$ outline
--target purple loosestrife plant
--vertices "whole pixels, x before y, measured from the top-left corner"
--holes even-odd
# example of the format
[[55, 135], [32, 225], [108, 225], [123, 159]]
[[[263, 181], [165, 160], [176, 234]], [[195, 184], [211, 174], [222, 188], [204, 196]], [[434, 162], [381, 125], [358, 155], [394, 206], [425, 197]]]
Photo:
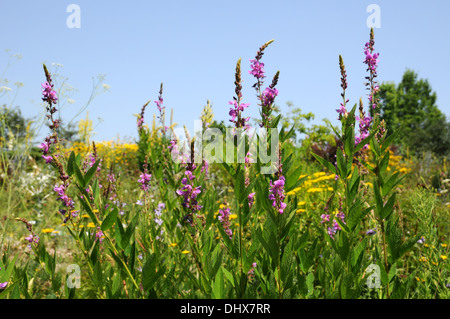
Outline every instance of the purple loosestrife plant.
[[226, 207], [228, 208], [220, 209], [219, 208], [219, 213], [218, 217], [217, 217], [221, 224], [224, 229], [225, 233], [229, 236], [230, 239], [232, 239], [232, 235], [233, 233], [230, 227], [231, 226], [230, 221], [230, 208]]
[[193, 173], [197, 166], [194, 163], [194, 148], [195, 142], [193, 138], [190, 142], [191, 152], [191, 157], [189, 163], [186, 164], [184, 173], [185, 177], [182, 178], [181, 183], [183, 186], [177, 190], [176, 189], [176, 194], [183, 197], [182, 207], [188, 212], [185, 218], [192, 226], [194, 226], [193, 215], [200, 211], [204, 206], [199, 205], [197, 199], [198, 196], [201, 192], [201, 186], [195, 186], [194, 181], [196, 177]]
[[270, 181], [269, 199], [272, 201], [272, 206], [276, 208], [279, 213], [282, 214], [286, 205], [287, 204], [283, 203], [285, 197], [284, 190], [285, 181], [285, 177], [281, 175], [275, 182]]
[[242, 90], [241, 67], [241, 58], [237, 62], [235, 72], [235, 90], [236, 96], [234, 96], [232, 101], [228, 101], [230, 105], [233, 105], [229, 112], [230, 118], [231, 116], [230, 122], [234, 123], [235, 128], [238, 129], [244, 128], [242, 129], [247, 130], [251, 127], [248, 123], [250, 117], [245, 117], [247, 118], [242, 117], [242, 113], [251, 103], [241, 103], [242, 97]]
[[140, 187], [144, 192], [148, 192], [149, 188], [150, 190], [150, 185], [149, 185], [152, 175], [148, 173], [148, 171], [147, 166], [148, 168], [147, 160], [147, 156], [143, 165], [143, 171], [140, 175], [140, 177], [138, 180], [139, 184], [140, 182]]
[[167, 131], [169, 127], [165, 126], [165, 111], [166, 107], [164, 106], [163, 105], [163, 101], [164, 101], [162, 96], [163, 92], [163, 83], [161, 83], [160, 88], [158, 99], [159, 100], [154, 101], [157, 107], [159, 113], [158, 117], [160, 121], [161, 125], [161, 129], [164, 137]]
[[375, 45], [373, 27], [370, 33], [370, 40], [365, 45], [364, 50], [365, 58], [363, 62], [367, 65], [367, 70], [370, 74], [364, 78], [369, 81], [365, 84], [370, 92], [369, 97], [370, 106], [374, 111], [377, 107], [378, 101], [375, 94], [379, 91], [379, 87], [376, 80], [377, 76], [377, 70], [379, 53], [374, 53], [374, 43]]
[[270, 181], [269, 198], [272, 202], [272, 206], [276, 208], [279, 214], [283, 214], [284, 210], [286, 207], [286, 203], [283, 202], [285, 198], [285, 189], [284, 191], [285, 183], [285, 178], [282, 174], [281, 153], [281, 148], [280, 146], [279, 155], [279, 165], [278, 170], [274, 176], [278, 179], [274, 181], [276, 182]]
[[32, 224], [30, 222], [23, 218], [16, 218], [17, 221], [20, 221], [24, 223], [25, 224], [27, 229], [30, 233], [30, 235], [24, 238], [29, 242], [28, 247], [28, 248], [32, 248], [31, 246], [33, 243], [36, 247], [39, 243], [40, 238], [34, 233]]
[[339, 64], [341, 76], [341, 85], [342, 91], [341, 96], [343, 101], [340, 104], [340, 108], [335, 110], [338, 112], [340, 121], [342, 117], [346, 118], [348, 113], [346, 109], [346, 105], [349, 101], [345, 96], [345, 92], [348, 86], [347, 77], [347, 76], [343, 59], [341, 55], [339, 55]]
[[254, 60], [250, 60], [251, 64], [251, 69], [249, 73], [254, 76], [257, 81], [253, 86], [257, 92], [257, 96], [261, 107], [261, 111], [262, 122], [260, 123], [260, 127], [270, 128], [271, 119], [270, 115], [273, 109], [273, 105], [275, 98], [278, 94], [278, 91], [275, 87], [278, 81], [279, 75], [279, 70], [275, 75], [270, 86], [266, 88], [262, 92], [263, 81], [265, 77], [264, 67], [264, 63], [260, 62], [265, 50], [273, 41], [272, 39], [261, 46], [257, 52]]
[[[57, 101], [56, 93], [53, 90], [52, 78], [47, 68], [44, 63], [43, 67], [47, 81], [43, 85], [43, 96], [42, 100], [47, 103], [46, 109], [48, 113], [47, 117], [51, 123], [49, 126], [53, 132], [50, 136], [45, 138], [45, 142], [39, 146], [43, 151], [44, 155], [42, 156], [46, 161], [46, 163], [50, 163], [59, 170], [59, 178], [63, 184], [60, 185], [55, 183], [54, 190], [60, 197], [58, 198], [69, 210], [73, 210], [75, 206], [75, 202], [67, 195], [66, 191], [69, 185], [69, 176], [66, 172], [64, 167], [58, 159], [59, 154], [51, 155], [49, 154], [50, 150], [50, 145], [54, 144], [59, 153], [59, 141], [57, 131], [60, 124], [59, 120], [53, 118], [53, 114], [58, 110], [53, 106]], [[70, 213], [65, 216], [64, 223], [71, 217]], [[67, 212], [64, 209], [59, 212]]]

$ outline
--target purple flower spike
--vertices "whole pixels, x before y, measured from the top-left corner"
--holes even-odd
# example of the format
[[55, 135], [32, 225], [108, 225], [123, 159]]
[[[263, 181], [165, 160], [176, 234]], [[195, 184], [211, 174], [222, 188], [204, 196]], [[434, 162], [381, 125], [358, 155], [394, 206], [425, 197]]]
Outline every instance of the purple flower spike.
[[51, 103], [56, 104], [58, 99], [56, 93], [53, 89], [52, 85], [51, 85], [47, 82], [46, 82], [42, 84], [42, 92], [44, 97], [43, 100]]
[[232, 238], [232, 231], [230, 228], [230, 219], [229, 221], [230, 213], [230, 208], [226, 208], [224, 209], [220, 209], [219, 212], [218, 220], [220, 221], [224, 229], [226, 234], [228, 235], [231, 240]]
[[283, 201], [285, 197], [284, 190], [285, 181], [285, 177], [284, 176], [280, 176], [278, 180], [276, 180], [273, 184], [271, 180], [270, 183], [270, 189], [269, 191], [270, 193], [268, 197], [272, 202], [273, 207], [276, 207], [279, 213], [281, 214], [283, 213], [286, 206], [286, 205]]
[[250, 60], [251, 64], [251, 71], [249, 71], [249, 74], [252, 74], [255, 78], [259, 79], [263, 79], [265, 77], [264, 72], [264, 63], [260, 62], [256, 59], [252, 59], [254, 60]]

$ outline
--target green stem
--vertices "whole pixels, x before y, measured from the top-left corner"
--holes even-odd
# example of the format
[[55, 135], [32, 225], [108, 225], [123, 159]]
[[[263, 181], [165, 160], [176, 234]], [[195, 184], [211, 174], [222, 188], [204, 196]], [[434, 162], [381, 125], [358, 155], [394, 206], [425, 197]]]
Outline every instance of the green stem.
[[279, 220], [280, 216], [280, 214], [278, 214], [277, 237], [278, 245], [278, 263], [277, 267], [278, 273], [278, 279], [277, 284], [279, 295], [279, 299], [282, 299], [283, 293], [281, 277], [281, 246], [280, 229], [279, 224], [280, 224]]
[[[386, 240], [385, 227], [384, 220], [382, 220], [380, 221], [381, 227], [383, 246], [384, 258], [385, 270], [388, 275], [389, 272], [388, 266], [387, 251]], [[388, 299], [390, 298], [389, 279], [387, 282], [387, 297]]]

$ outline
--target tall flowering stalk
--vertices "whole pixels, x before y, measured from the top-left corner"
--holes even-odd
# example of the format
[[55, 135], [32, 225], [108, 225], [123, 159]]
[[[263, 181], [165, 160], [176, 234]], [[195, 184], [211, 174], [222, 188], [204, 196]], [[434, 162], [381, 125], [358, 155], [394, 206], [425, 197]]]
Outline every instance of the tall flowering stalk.
[[227, 208], [219, 209], [219, 214], [218, 219], [221, 223], [223, 227], [225, 232], [229, 237], [231, 239], [232, 239], [232, 235], [233, 233], [230, 227], [231, 226], [230, 221], [230, 209], [229, 207], [225, 207]]
[[281, 152], [281, 148], [280, 146], [279, 157], [279, 162], [278, 169], [275, 175], [277, 180], [274, 182], [270, 181], [269, 198], [272, 202], [272, 206], [276, 209], [279, 214], [283, 214], [284, 210], [286, 207], [286, 203], [283, 202], [285, 198], [285, 193], [284, 189], [285, 183], [285, 178], [282, 174]]
[[279, 71], [277, 71], [273, 79], [271, 84], [262, 91], [265, 75], [264, 67], [264, 63], [260, 62], [265, 50], [274, 40], [270, 40], [261, 46], [257, 52], [254, 59], [250, 60], [251, 64], [251, 70], [248, 72], [256, 78], [256, 82], [253, 86], [257, 92], [258, 104], [261, 108], [260, 112], [262, 120], [259, 126], [268, 129], [270, 128], [271, 119], [270, 116], [273, 110], [273, 105], [275, 98], [279, 93], [275, 86], [277, 85], [279, 77]]
[[[58, 194], [58, 198], [67, 209], [59, 209], [60, 213], [65, 217], [64, 222], [66, 222], [71, 216], [70, 212], [74, 210], [75, 204], [74, 200], [66, 194], [69, 184], [69, 176], [66, 172], [65, 168], [59, 160], [59, 140], [57, 130], [59, 127], [60, 123], [58, 119], [54, 119], [53, 115], [58, 111], [54, 105], [58, 101], [56, 93], [53, 88], [52, 78], [45, 64], [43, 66], [46, 78], [46, 82], [42, 84], [42, 92], [43, 96], [42, 100], [47, 103], [46, 109], [48, 113], [47, 118], [50, 122], [49, 126], [52, 131], [51, 135], [45, 138], [45, 142], [39, 146], [43, 151], [42, 157], [47, 161], [45, 162], [51, 164], [58, 169], [59, 174], [59, 178], [62, 183], [60, 184], [55, 184], [53, 190]], [[56, 146], [57, 153], [53, 155], [50, 154], [50, 147], [52, 144]]]
[[364, 49], [365, 58], [363, 63], [367, 65], [366, 71], [370, 74], [364, 78], [369, 81], [365, 83], [369, 92], [369, 102], [372, 110], [376, 110], [379, 101], [376, 97], [376, 93], [380, 90], [376, 80], [377, 76], [377, 70], [379, 53], [374, 53], [374, 43], [375, 45], [373, 28], [371, 28], [369, 42], [366, 43]]
[[231, 117], [230, 122], [234, 123], [235, 128], [238, 129], [244, 128], [242, 129], [246, 130], [250, 128], [248, 122], [250, 118], [242, 116], [242, 112], [251, 104], [249, 103], [241, 103], [242, 97], [242, 90], [241, 67], [241, 58], [237, 62], [235, 72], [235, 90], [236, 96], [233, 96], [233, 100], [228, 103], [234, 107], [230, 108], [229, 114]]
[[154, 101], [157, 107], [159, 113], [158, 118], [161, 124], [161, 130], [164, 137], [166, 133], [168, 129], [169, 128], [165, 126], [165, 111], [166, 107], [164, 106], [163, 105], [163, 101], [164, 101], [162, 96], [163, 92], [163, 83], [161, 83], [160, 88], [159, 94], [158, 96], [158, 100]]
[[346, 105], [349, 101], [349, 99], [346, 99], [345, 93], [348, 86], [347, 77], [345, 66], [343, 59], [341, 55], [339, 55], [339, 65], [341, 76], [341, 82], [342, 94], [341, 92], [342, 101], [340, 104], [340, 108], [335, 110], [339, 113], [339, 118], [337, 118], [341, 121], [342, 117], [347, 117], [348, 111], [347, 113]]
[[147, 158], [146, 156], [145, 159], [143, 166], [143, 171], [140, 175], [138, 181], [140, 183], [140, 187], [144, 192], [148, 192], [149, 188], [150, 190], [150, 185], [149, 185], [152, 175], [148, 173], [148, 169]]
[[[403, 240], [403, 236], [398, 226], [398, 217], [395, 213], [396, 203], [396, 187], [404, 177], [405, 175], [400, 177], [398, 171], [391, 174], [387, 172], [390, 156], [389, 147], [392, 142], [399, 133], [399, 131], [392, 132], [388, 137], [384, 126], [384, 122], [380, 120], [378, 112], [377, 114], [379, 102], [376, 95], [379, 89], [376, 79], [379, 53], [374, 53], [374, 36], [373, 29], [370, 30], [370, 40], [366, 44], [364, 50], [365, 58], [364, 62], [367, 66], [368, 73], [366, 86], [369, 91], [369, 109], [373, 117], [370, 136], [370, 152], [372, 164], [364, 163], [367, 169], [372, 172], [374, 176], [372, 181], [375, 204], [375, 216], [378, 223], [381, 236], [382, 248], [384, 260], [377, 262], [385, 273], [389, 274], [396, 261], [409, 251], [415, 245], [421, 234], [412, 237], [407, 240]], [[389, 299], [392, 291], [389, 280], [386, 281], [386, 295]]]
[[51, 145], [55, 145], [58, 151], [59, 149], [59, 141], [57, 131], [60, 125], [60, 121], [54, 118], [54, 113], [58, 112], [54, 105], [58, 101], [56, 93], [53, 89], [54, 84], [52, 82], [52, 78], [45, 64], [43, 66], [46, 78], [46, 82], [41, 84], [42, 88], [42, 99], [46, 104], [47, 118], [50, 122], [49, 127], [53, 133], [51, 135], [46, 137], [44, 142], [39, 145], [43, 152], [42, 158], [44, 158], [47, 163], [51, 163], [53, 159], [50, 153], [50, 149]]
[[176, 194], [183, 197], [182, 207], [186, 209], [187, 213], [184, 218], [191, 226], [194, 226], [193, 216], [203, 208], [203, 206], [199, 205], [197, 199], [198, 196], [201, 192], [201, 186], [195, 186], [194, 181], [196, 177], [193, 173], [197, 166], [194, 163], [194, 148], [195, 142], [193, 138], [190, 145], [191, 149], [191, 157], [189, 163], [186, 164], [184, 176], [181, 181], [182, 187], [176, 190]]

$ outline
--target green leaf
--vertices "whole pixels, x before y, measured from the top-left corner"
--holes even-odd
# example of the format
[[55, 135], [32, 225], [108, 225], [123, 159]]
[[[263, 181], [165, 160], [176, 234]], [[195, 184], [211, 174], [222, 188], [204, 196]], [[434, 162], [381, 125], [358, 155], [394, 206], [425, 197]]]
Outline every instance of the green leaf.
[[67, 167], [67, 174], [70, 176], [72, 176], [75, 170], [74, 171], [75, 160], [75, 155], [73, 151], [72, 151], [69, 157]]
[[384, 219], [388, 218], [391, 213], [392, 213], [396, 198], [396, 193], [393, 193], [389, 199], [388, 200], [385, 206], [383, 207], [382, 212], [380, 217], [383, 219]]
[[[295, 131], [295, 125], [293, 125], [287, 134], [286, 134], [281, 137], [281, 143], [284, 143], [284, 141], [288, 140], [293, 134]], [[282, 132], [284, 132], [283, 130]]]
[[342, 138], [338, 131], [331, 123], [328, 119], [323, 120], [328, 124], [329, 128], [330, 126], [331, 128], [339, 140], [342, 140]]
[[380, 165], [379, 171], [381, 175], [384, 174], [384, 173], [388, 166], [390, 157], [390, 152], [388, 151], [383, 158], [380, 164]]
[[102, 231], [106, 231], [108, 230], [116, 223], [118, 214], [118, 208], [116, 207], [106, 216], [101, 225], [101, 229]]
[[230, 282], [233, 287], [235, 287], [235, 284], [233, 276], [227, 269], [223, 267], [223, 268], [220, 269], [224, 272], [223, 273], [228, 280]]
[[337, 165], [339, 173], [342, 178], [346, 178], [348, 177], [347, 166], [346, 160], [345, 160], [341, 149], [339, 148], [338, 148], [336, 153], [337, 157]]
[[83, 175], [80, 170], [77, 164], [75, 163], [74, 162], [73, 166], [75, 173], [75, 175], [78, 181], [79, 187], [83, 188], [84, 189], [86, 185]]
[[223, 225], [217, 225], [217, 230], [218, 228], [219, 232], [221, 235], [225, 245], [230, 253], [236, 258], [238, 258], [238, 255], [234, 245], [233, 244], [232, 240], [230, 239], [228, 233], [227, 235], [225, 231], [222, 226]]
[[219, 269], [219, 270], [216, 275], [215, 278], [212, 290], [213, 298], [216, 299], [224, 299], [225, 297], [224, 290], [225, 292], [224, 283], [224, 277], [222, 269]]
[[294, 171], [293, 173], [289, 172], [286, 177], [285, 187], [285, 191], [286, 193], [298, 187], [303, 183], [306, 178], [306, 176], [299, 179], [299, 177], [303, 171], [303, 167], [299, 165]]
[[130, 240], [132, 237], [135, 231], [137, 222], [139, 216], [137, 213], [133, 219], [129, 225], [128, 225], [126, 230], [125, 233], [122, 238], [121, 246], [124, 250], [129, 244]]
[[301, 235], [296, 243], [295, 248], [294, 248], [296, 251], [300, 249], [304, 249], [307, 246], [309, 237], [309, 232], [306, 231], [303, 235]]
[[336, 170], [334, 165], [320, 156], [312, 152], [311, 154], [319, 161], [322, 165], [323, 166], [329, 169], [331, 173], [336, 174]]
[[377, 213], [380, 218], [383, 218], [381, 217], [383, 210], [383, 202], [378, 185], [377, 184], [376, 180], [374, 180], [372, 184], [373, 186], [375, 201], [376, 203]]
[[165, 272], [165, 268], [164, 266], [159, 268], [159, 271], [157, 268], [159, 261], [155, 253], [154, 253], [149, 256], [144, 265], [142, 269], [142, 284], [145, 292], [151, 289], [156, 282]]
[[142, 281], [143, 287], [145, 291], [148, 291], [151, 287], [152, 278], [155, 276], [156, 272], [156, 267], [158, 260], [155, 253], [151, 253], [148, 257], [145, 263], [142, 268]]
[[339, 218], [334, 218], [343, 231], [344, 231], [349, 234], [350, 230], [346, 224]]
[[270, 255], [271, 252], [271, 248], [270, 248], [268, 243], [267, 242], [264, 238], [261, 230], [257, 229], [255, 232], [255, 234], [258, 239], [258, 240], [269, 255]]
[[246, 198], [245, 185], [245, 180], [244, 171], [239, 168], [242, 166], [238, 166], [238, 169], [235, 176], [234, 181], [234, 192], [239, 204]]
[[381, 191], [382, 195], [385, 196], [397, 185], [404, 179], [406, 175], [404, 175], [399, 178], [398, 179], [398, 175], [401, 173], [397, 171], [385, 182], [383, 183]]
[[346, 155], [350, 157], [353, 157], [355, 144], [354, 129], [352, 126], [349, 126], [346, 130], [345, 134], [345, 138], [344, 149]]
[[407, 242], [401, 245], [398, 256], [400, 258], [405, 254], [411, 250], [420, 238], [422, 235], [423, 234], [419, 234], [414, 237], [410, 238]]
[[395, 131], [384, 140], [381, 147], [381, 151], [384, 152], [389, 146], [396, 138], [399, 134], [401, 132], [401, 128], [399, 128], [399, 129]]
[[96, 172], [100, 162], [100, 159], [99, 158], [94, 164], [87, 172], [84, 177], [84, 181], [85, 185], [88, 185], [90, 181]]
[[18, 255], [15, 255], [15, 256], [11, 262], [8, 265], [5, 271], [3, 271], [3, 268], [0, 272], [0, 282], [4, 282], [9, 281], [11, 275], [15, 265]]
[[361, 212], [362, 206], [360, 201], [356, 200], [350, 208], [346, 220], [347, 225], [350, 231], [353, 231], [360, 222], [365, 215]]
[[306, 286], [308, 290], [308, 295], [312, 295], [314, 290], [314, 273], [311, 272], [307, 274], [306, 281]]
[[86, 197], [83, 197], [83, 199], [81, 199], [81, 202], [83, 206], [90, 218], [93, 223], [97, 226], [99, 226], [98, 224], [98, 220], [93, 211], [88, 201], [87, 203]]
[[124, 229], [123, 228], [122, 222], [120, 220], [116, 220], [118, 221], [115, 224], [115, 235], [116, 243], [119, 247], [120, 248], [125, 248], [121, 246], [122, 240], [125, 233]]
[[351, 263], [352, 267], [355, 267], [361, 255], [365, 249], [366, 247], [367, 242], [367, 238], [364, 238], [364, 240], [360, 242], [352, 252], [351, 255]]
[[20, 299], [20, 294], [19, 285], [15, 285], [13, 290], [11, 294], [9, 299]]
[[376, 138], [377, 137], [373, 137], [370, 142], [371, 149], [373, 154], [374, 154], [375, 159], [378, 160], [378, 159], [381, 154], [381, 150], [378, 142]]
[[277, 127], [279, 122], [281, 118], [281, 114], [280, 113], [277, 117], [272, 120], [270, 128], [271, 126], [271, 128], [275, 128]]
[[94, 266], [94, 273], [93, 275], [94, 283], [97, 287], [102, 288], [103, 286], [103, 278], [102, 269], [99, 261], [97, 261]]

